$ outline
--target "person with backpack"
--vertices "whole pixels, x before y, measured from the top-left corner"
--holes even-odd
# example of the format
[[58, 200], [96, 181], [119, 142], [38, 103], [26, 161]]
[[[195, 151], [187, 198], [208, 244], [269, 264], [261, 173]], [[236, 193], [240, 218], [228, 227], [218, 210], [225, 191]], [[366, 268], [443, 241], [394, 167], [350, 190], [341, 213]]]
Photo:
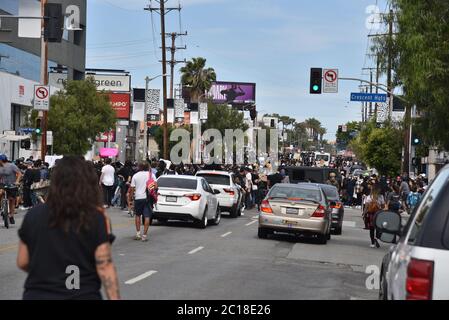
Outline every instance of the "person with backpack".
[[370, 232], [371, 248], [380, 248], [380, 245], [375, 236], [375, 226], [374, 219], [376, 214], [380, 211], [384, 209], [386, 205], [384, 197], [380, 193], [380, 191], [378, 187], [373, 186], [370, 194], [365, 198], [364, 215], [366, 222]]
[[[131, 182], [130, 197], [134, 197], [135, 222], [136, 232], [135, 240], [141, 240], [144, 242], [148, 241], [148, 232], [150, 224], [150, 220], [153, 212], [153, 206], [157, 201], [157, 188], [156, 177], [149, 169], [148, 163], [140, 163], [138, 166], [138, 172], [132, 177]], [[141, 233], [141, 219], [143, 218], [144, 230], [142, 235]]]
[[399, 193], [399, 187], [396, 185], [394, 185], [390, 187], [390, 191], [387, 198], [387, 207], [389, 211], [399, 213], [400, 209], [402, 208], [401, 197]]
[[409, 214], [411, 214], [414, 210], [417, 205], [418, 205], [421, 198], [421, 194], [419, 193], [416, 185], [413, 185], [410, 192], [407, 197], [407, 206], [409, 210]]

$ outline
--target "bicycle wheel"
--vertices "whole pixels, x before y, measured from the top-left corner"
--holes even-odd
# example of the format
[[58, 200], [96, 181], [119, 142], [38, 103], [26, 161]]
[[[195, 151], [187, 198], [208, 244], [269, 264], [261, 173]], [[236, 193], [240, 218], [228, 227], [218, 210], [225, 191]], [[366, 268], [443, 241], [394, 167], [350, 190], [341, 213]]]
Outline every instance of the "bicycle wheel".
[[4, 223], [5, 228], [9, 229], [9, 225], [8, 208], [8, 201], [2, 201], [2, 205], [1, 210], [2, 216]]

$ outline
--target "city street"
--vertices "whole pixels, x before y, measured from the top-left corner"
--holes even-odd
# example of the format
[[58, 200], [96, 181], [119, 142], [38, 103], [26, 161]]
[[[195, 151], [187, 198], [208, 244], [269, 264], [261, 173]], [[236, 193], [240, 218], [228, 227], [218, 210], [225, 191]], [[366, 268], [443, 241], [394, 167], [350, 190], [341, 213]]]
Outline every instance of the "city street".
[[[229, 219], [225, 213], [219, 226], [210, 226], [203, 231], [187, 223], [170, 222], [165, 225], [154, 224], [150, 230], [149, 241], [145, 243], [133, 240], [134, 232], [133, 219], [124, 212], [112, 208], [109, 212], [113, 222], [113, 230], [117, 237], [113, 247], [114, 259], [118, 272], [123, 299], [151, 300], [182, 299], [189, 300], [201, 299], [238, 300], [318, 299], [323, 300], [356, 300], [377, 299], [378, 290], [368, 290], [365, 285], [368, 275], [365, 271], [368, 265], [380, 265], [383, 256], [388, 250], [388, 245], [382, 244], [381, 249], [370, 249], [368, 231], [363, 230], [360, 210], [346, 209], [343, 236], [334, 236], [327, 245], [316, 244], [314, 240], [298, 238], [286, 235], [276, 235], [267, 240], [257, 239], [257, 211], [244, 211], [244, 216], [237, 219]], [[24, 215], [23, 211], [17, 215], [17, 224], [8, 230], [0, 228], [0, 276], [2, 283], [0, 290], [0, 299], [20, 299], [26, 274], [16, 268], [17, 232]]]

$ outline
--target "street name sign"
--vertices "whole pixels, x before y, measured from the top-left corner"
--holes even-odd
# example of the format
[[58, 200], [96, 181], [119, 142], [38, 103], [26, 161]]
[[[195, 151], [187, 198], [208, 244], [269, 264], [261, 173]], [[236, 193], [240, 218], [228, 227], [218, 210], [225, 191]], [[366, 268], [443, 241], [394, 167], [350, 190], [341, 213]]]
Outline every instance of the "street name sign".
[[33, 102], [34, 109], [47, 111], [49, 110], [50, 100], [50, 90], [49, 86], [37, 85], [35, 85], [34, 88], [34, 104]]
[[385, 103], [387, 100], [387, 96], [386, 94], [382, 94], [362, 93], [351, 93], [351, 101], [356, 102], [370, 102]]
[[324, 69], [323, 72], [323, 93], [338, 93], [338, 69]]

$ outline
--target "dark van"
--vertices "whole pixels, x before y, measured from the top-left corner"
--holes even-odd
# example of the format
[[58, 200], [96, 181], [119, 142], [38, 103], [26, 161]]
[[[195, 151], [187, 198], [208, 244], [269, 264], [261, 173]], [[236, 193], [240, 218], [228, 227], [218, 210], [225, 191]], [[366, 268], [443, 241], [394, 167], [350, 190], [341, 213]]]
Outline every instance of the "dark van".
[[328, 168], [306, 167], [286, 167], [285, 169], [286, 173], [289, 177], [291, 183], [310, 182], [314, 183], [325, 184], [329, 177], [329, 173], [334, 172], [337, 176], [337, 180], [341, 181], [341, 176], [338, 170], [333, 168]]

